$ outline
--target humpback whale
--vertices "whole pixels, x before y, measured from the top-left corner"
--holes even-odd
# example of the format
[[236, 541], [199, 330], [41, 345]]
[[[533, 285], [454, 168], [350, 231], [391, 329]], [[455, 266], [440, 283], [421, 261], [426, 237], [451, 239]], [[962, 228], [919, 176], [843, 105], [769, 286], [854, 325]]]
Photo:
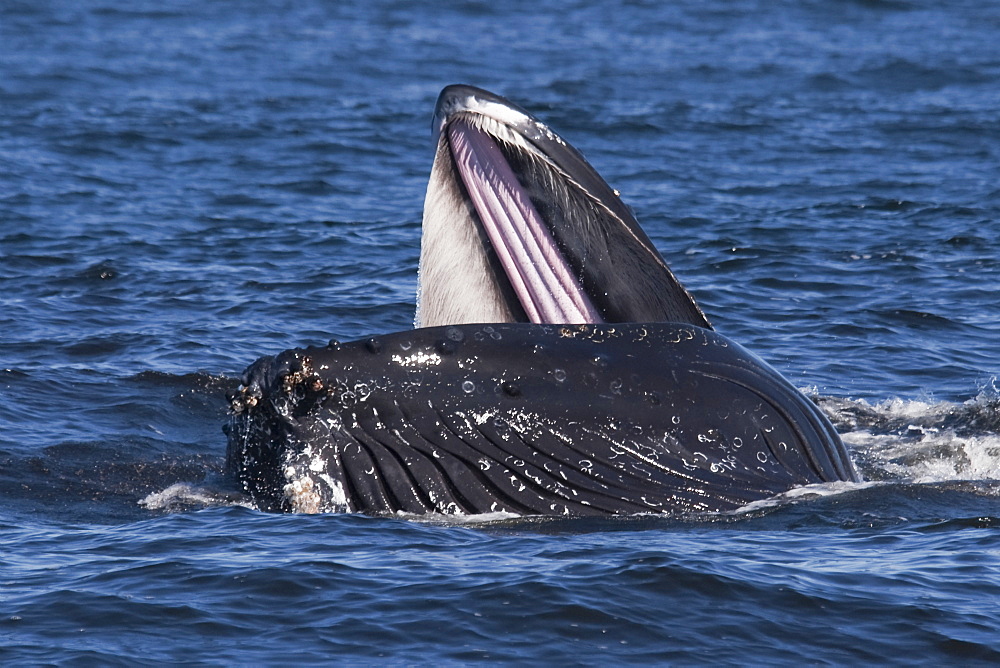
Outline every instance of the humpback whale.
[[575, 148], [525, 110], [505, 98], [472, 86], [456, 85], [442, 90], [432, 123], [437, 142], [424, 206], [415, 330], [292, 350], [259, 359], [245, 370], [240, 389], [230, 395], [226, 473], [265, 510], [304, 512], [581, 515], [728, 511], [806, 484], [860, 479], [842, 442], [825, 415], [766, 362], [716, 331], [646, 236], [629, 209]]

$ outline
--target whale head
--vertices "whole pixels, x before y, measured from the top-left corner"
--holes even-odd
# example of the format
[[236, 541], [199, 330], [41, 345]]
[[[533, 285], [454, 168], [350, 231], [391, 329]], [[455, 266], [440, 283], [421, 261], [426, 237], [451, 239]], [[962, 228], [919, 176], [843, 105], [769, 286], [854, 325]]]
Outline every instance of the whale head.
[[416, 321], [418, 327], [477, 322], [591, 323], [612, 322], [675, 322], [712, 327], [688, 291], [679, 283], [620, 197], [574, 147], [525, 110], [502, 97], [469, 85], [451, 85], [441, 92], [432, 122], [437, 142], [424, 208]]

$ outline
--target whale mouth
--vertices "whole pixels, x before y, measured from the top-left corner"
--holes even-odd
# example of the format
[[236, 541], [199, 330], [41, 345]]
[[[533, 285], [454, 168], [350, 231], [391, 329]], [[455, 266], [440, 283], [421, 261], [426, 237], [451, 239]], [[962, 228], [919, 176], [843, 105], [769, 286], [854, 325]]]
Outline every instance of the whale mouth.
[[468, 85], [446, 87], [438, 100], [434, 120], [438, 143], [425, 203], [417, 322], [419, 326], [473, 322], [589, 323], [673, 321], [711, 328], [699, 306], [674, 276], [618, 195], [576, 149], [523, 109], [501, 97]]
[[480, 224], [528, 320], [535, 323], [599, 323], [604, 321], [603, 315], [583, 287], [581, 268], [571, 266], [527, 190], [518, 176], [511, 167], [512, 151], [508, 143], [506, 153], [489, 132], [480, 129], [492, 119], [463, 112], [449, 122], [446, 129], [451, 154], [467, 194], [474, 206]]

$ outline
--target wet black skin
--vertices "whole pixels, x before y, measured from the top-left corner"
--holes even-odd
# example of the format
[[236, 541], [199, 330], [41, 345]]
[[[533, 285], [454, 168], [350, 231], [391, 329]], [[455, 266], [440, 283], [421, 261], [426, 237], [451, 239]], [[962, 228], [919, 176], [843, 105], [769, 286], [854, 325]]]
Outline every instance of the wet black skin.
[[[246, 370], [243, 392], [233, 397], [234, 412], [228, 429], [227, 470], [261, 507], [274, 510], [344, 511], [370, 513], [484, 513], [502, 511], [520, 514], [563, 515], [710, 512], [730, 510], [802, 485], [858, 478], [839, 438], [817, 407], [759, 358], [712, 330], [685, 324], [540, 325], [513, 323], [426, 328], [326, 347], [293, 350], [259, 360]], [[285, 486], [308, 476], [314, 504], [302, 509]]]

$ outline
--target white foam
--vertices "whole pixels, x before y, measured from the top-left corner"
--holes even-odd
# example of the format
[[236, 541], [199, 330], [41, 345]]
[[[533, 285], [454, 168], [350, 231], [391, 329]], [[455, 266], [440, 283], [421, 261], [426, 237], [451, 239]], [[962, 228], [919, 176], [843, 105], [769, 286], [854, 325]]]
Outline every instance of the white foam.
[[1000, 434], [961, 436], [950, 430], [941, 431], [914, 428], [918, 436], [908, 435], [904, 437], [892, 434], [877, 434], [863, 430], [842, 435], [843, 440], [853, 450], [866, 453], [875, 465], [891, 476], [905, 479], [915, 482], [938, 482], [960, 480], [1000, 480]]
[[975, 481], [1000, 479], [1000, 433], [992, 430], [999, 421], [996, 391], [985, 390], [975, 398], [961, 403], [941, 401], [892, 398], [873, 404], [860, 400], [826, 400], [821, 404], [842, 433], [842, 439], [863, 465], [865, 477], [881, 479], [900, 479], [919, 483], [965, 480]]

